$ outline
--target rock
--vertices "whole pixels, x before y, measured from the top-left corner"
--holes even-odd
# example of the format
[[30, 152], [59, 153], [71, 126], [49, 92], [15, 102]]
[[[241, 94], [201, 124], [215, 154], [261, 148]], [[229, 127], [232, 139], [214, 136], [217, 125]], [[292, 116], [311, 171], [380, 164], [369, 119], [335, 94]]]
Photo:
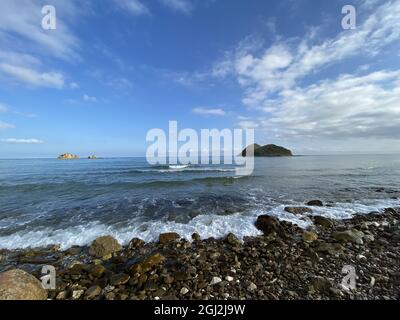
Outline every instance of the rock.
[[56, 297], [56, 300], [65, 300], [67, 297], [67, 293], [66, 291], [62, 291], [58, 293]]
[[321, 226], [327, 228], [331, 227], [335, 224], [334, 223], [331, 219], [325, 217], [319, 216], [316, 216], [312, 217], [312, 219], [317, 226]]
[[176, 233], [170, 232], [172, 233], [166, 233], [160, 234], [159, 239], [160, 244], [165, 244], [176, 241], [176, 240], [180, 239], [180, 235]]
[[257, 287], [252, 281], [247, 288], [247, 290], [251, 292], [257, 289]]
[[171, 284], [175, 281], [174, 277], [173, 277], [169, 275], [168, 275], [164, 277], [164, 283], [167, 284]]
[[111, 276], [110, 279], [110, 284], [113, 286], [123, 285], [127, 283], [129, 281], [130, 277], [129, 275], [125, 274], [121, 273], [123, 274], [116, 274]]
[[66, 251], [65, 253], [69, 255], [78, 255], [81, 251], [81, 247], [77, 246], [74, 246], [72, 247], [67, 250]]
[[18, 269], [15, 269], [0, 273], [0, 300], [47, 300], [47, 292], [42, 286], [41, 282], [33, 276], [26, 272], [22, 270]]
[[230, 276], [226, 276], [225, 279], [226, 281], [231, 282], [235, 279], [234, 278]]
[[89, 161], [90, 160], [94, 160], [99, 158], [95, 155], [90, 155], [92, 156], [88, 156]]
[[187, 294], [189, 291], [186, 287], [184, 287], [180, 290], [180, 294], [183, 295]]
[[100, 286], [96, 285], [95, 285], [86, 290], [85, 295], [85, 299], [90, 300], [91, 300], [100, 295], [102, 290]]
[[363, 240], [362, 239], [364, 236], [363, 232], [359, 231], [355, 229], [351, 229], [351, 230], [342, 231], [334, 232], [332, 235], [332, 237], [336, 240], [340, 242], [351, 242], [359, 244], [363, 244]]
[[325, 242], [321, 242], [315, 249], [315, 251], [324, 253], [332, 255], [337, 255], [342, 253], [343, 251], [343, 247], [339, 244], [333, 244]]
[[222, 279], [218, 277], [213, 277], [210, 283], [210, 285], [215, 285], [220, 283], [221, 281], [222, 283]]
[[153, 268], [158, 265], [162, 263], [165, 259], [166, 258], [159, 253], [157, 253], [147, 258], [142, 262], [134, 265], [129, 268], [129, 273], [133, 275], [137, 273], [146, 272], [150, 271]]
[[276, 234], [284, 235], [285, 233], [278, 219], [274, 217], [266, 215], [262, 215], [257, 218], [255, 225], [259, 230], [263, 231], [265, 235], [268, 235], [274, 232], [278, 233]]
[[366, 234], [365, 236], [364, 234], [363, 240], [365, 240], [367, 242], [373, 242], [375, 241], [375, 237], [374, 236], [370, 234]]
[[372, 275], [370, 278], [370, 285], [372, 288], [375, 284], [376, 280]]
[[285, 207], [284, 210], [289, 213], [296, 215], [300, 215], [308, 213], [313, 213], [313, 210], [309, 208], [305, 207]]
[[97, 265], [93, 265], [95, 266], [91, 267], [89, 271], [92, 276], [96, 278], [99, 278], [105, 273], [106, 269], [103, 265], [99, 264]]
[[95, 257], [99, 258], [106, 257], [122, 250], [121, 246], [116, 239], [110, 236], [102, 236], [104, 237], [100, 237], [93, 241], [89, 249], [89, 254]]
[[192, 278], [189, 272], [181, 271], [179, 271], [174, 273], [174, 279], [178, 281], [184, 281], [188, 280]]
[[75, 301], [76, 300], [80, 299], [83, 294], [84, 294], [84, 290], [76, 290], [72, 292], [72, 297]]
[[323, 206], [323, 202], [319, 200], [312, 200], [308, 202], [307, 205], [310, 206]]
[[193, 233], [192, 236], [192, 240], [195, 241], [200, 241], [201, 239], [200, 235], [197, 233]]
[[71, 154], [72, 153], [67, 153], [63, 154], [59, 156], [58, 157], [59, 160], [70, 160], [79, 159], [79, 156]]
[[318, 235], [315, 233], [310, 231], [306, 231], [303, 233], [303, 237], [304, 241], [309, 242], [313, 242], [317, 240], [318, 239]]
[[321, 277], [317, 276], [319, 277], [314, 277], [312, 280], [312, 285], [313, 289], [317, 292], [324, 293], [330, 292], [329, 291], [333, 286], [332, 282], [329, 280], [325, 278]]
[[226, 238], [226, 242], [233, 246], [237, 246], [240, 245], [240, 241], [239, 240], [234, 234], [230, 233], [229, 233]]
[[140, 248], [144, 246], [145, 244], [145, 242], [141, 239], [137, 238], [133, 238], [129, 243], [128, 248], [129, 249], [131, 250]]

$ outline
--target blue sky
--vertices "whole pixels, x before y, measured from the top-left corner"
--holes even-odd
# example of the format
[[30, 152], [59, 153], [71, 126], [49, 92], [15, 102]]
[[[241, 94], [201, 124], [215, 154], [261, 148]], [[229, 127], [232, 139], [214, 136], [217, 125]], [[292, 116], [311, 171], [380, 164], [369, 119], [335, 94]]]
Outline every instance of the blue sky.
[[[102, 156], [143, 156], [147, 145], [145, 140], [147, 131], [153, 128], [167, 128], [169, 120], [178, 120], [180, 129], [255, 127], [257, 143], [276, 143], [291, 148], [296, 154], [371, 153], [400, 152], [400, 1], [363, 0], [349, 1], [285, 0], [280, 1], [246, 0], [105, 0], [101, 1], [23, 0], [1, 0], [0, 5], [0, 157], [54, 157], [61, 153], [70, 152], [85, 156], [93, 153]], [[41, 26], [41, 7], [48, 4], [55, 5], [57, 16], [57, 30], [43, 30]], [[342, 6], [352, 4], [357, 8], [357, 29], [342, 30]]]

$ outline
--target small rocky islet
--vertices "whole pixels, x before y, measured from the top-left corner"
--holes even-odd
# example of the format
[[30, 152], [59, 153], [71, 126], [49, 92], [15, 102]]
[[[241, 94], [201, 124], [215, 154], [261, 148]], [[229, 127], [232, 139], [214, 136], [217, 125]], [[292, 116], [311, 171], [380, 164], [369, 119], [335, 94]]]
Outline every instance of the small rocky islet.
[[[369, 214], [358, 215], [346, 220], [335, 220], [320, 216], [313, 216], [311, 206], [323, 206], [321, 201], [311, 201], [304, 207], [287, 207], [286, 211], [310, 218], [314, 224], [306, 231], [289, 222], [279, 220], [272, 216], [264, 215], [257, 218], [255, 225], [264, 234], [256, 237], [245, 237], [242, 242], [233, 234], [229, 234], [223, 239], [201, 239], [198, 234], [193, 234], [191, 243], [175, 233], [161, 234], [158, 242], [148, 243], [136, 238], [131, 240], [127, 246], [122, 246], [111, 235], [98, 238], [89, 246], [74, 246], [62, 252], [59, 246], [21, 250], [0, 250], [0, 299], [20, 298], [26, 299], [87, 300], [169, 300], [183, 299], [206, 300], [228, 300], [261, 299], [266, 300], [369, 299], [395, 300], [400, 298], [400, 208], [387, 208], [384, 213], [373, 212]], [[43, 290], [40, 281], [42, 265], [53, 265], [57, 272], [56, 290]], [[342, 285], [345, 267], [354, 267], [356, 278], [356, 287], [352, 289]], [[15, 279], [23, 279], [23, 284]]]

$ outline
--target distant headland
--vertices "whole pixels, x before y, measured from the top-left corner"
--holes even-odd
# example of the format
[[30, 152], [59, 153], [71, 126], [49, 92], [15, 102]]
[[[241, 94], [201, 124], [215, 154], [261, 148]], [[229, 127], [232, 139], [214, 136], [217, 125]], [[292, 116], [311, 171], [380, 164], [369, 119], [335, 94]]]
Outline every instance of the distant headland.
[[292, 151], [283, 147], [272, 144], [262, 146], [258, 144], [252, 144], [254, 145], [250, 145], [242, 151], [241, 156], [245, 157], [254, 152], [254, 157], [288, 157], [293, 156]]

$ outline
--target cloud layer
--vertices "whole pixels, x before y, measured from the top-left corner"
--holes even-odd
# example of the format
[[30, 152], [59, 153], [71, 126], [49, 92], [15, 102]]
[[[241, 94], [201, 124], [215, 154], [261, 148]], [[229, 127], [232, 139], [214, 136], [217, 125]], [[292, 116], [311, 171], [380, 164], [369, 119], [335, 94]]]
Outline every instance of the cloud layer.
[[44, 143], [44, 141], [37, 139], [20, 139], [10, 138], [8, 139], [0, 139], [1, 142], [11, 144], [40, 144]]
[[235, 51], [227, 53], [225, 59], [214, 66], [212, 74], [216, 77], [234, 76], [244, 91], [243, 104], [253, 110], [262, 111], [266, 115], [243, 121], [238, 125], [258, 127], [269, 133], [272, 137], [291, 139], [310, 137], [342, 138], [347, 137], [371, 137], [400, 138], [400, 69], [367, 71], [367, 66], [356, 68], [348, 73], [318, 81], [312, 85], [304, 85], [304, 80], [319, 73], [327, 68], [344, 62], [355, 57], [364, 57], [372, 61], [390, 45], [400, 42], [400, 1], [396, 0], [382, 4], [377, 2], [364, 2], [362, 9], [369, 10], [369, 16], [354, 30], [341, 31], [335, 38], [318, 39], [315, 30], [311, 28], [309, 33], [298, 42], [278, 40], [267, 48], [260, 47], [260, 42], [251, 41], [251, 37], [239, 44]]

